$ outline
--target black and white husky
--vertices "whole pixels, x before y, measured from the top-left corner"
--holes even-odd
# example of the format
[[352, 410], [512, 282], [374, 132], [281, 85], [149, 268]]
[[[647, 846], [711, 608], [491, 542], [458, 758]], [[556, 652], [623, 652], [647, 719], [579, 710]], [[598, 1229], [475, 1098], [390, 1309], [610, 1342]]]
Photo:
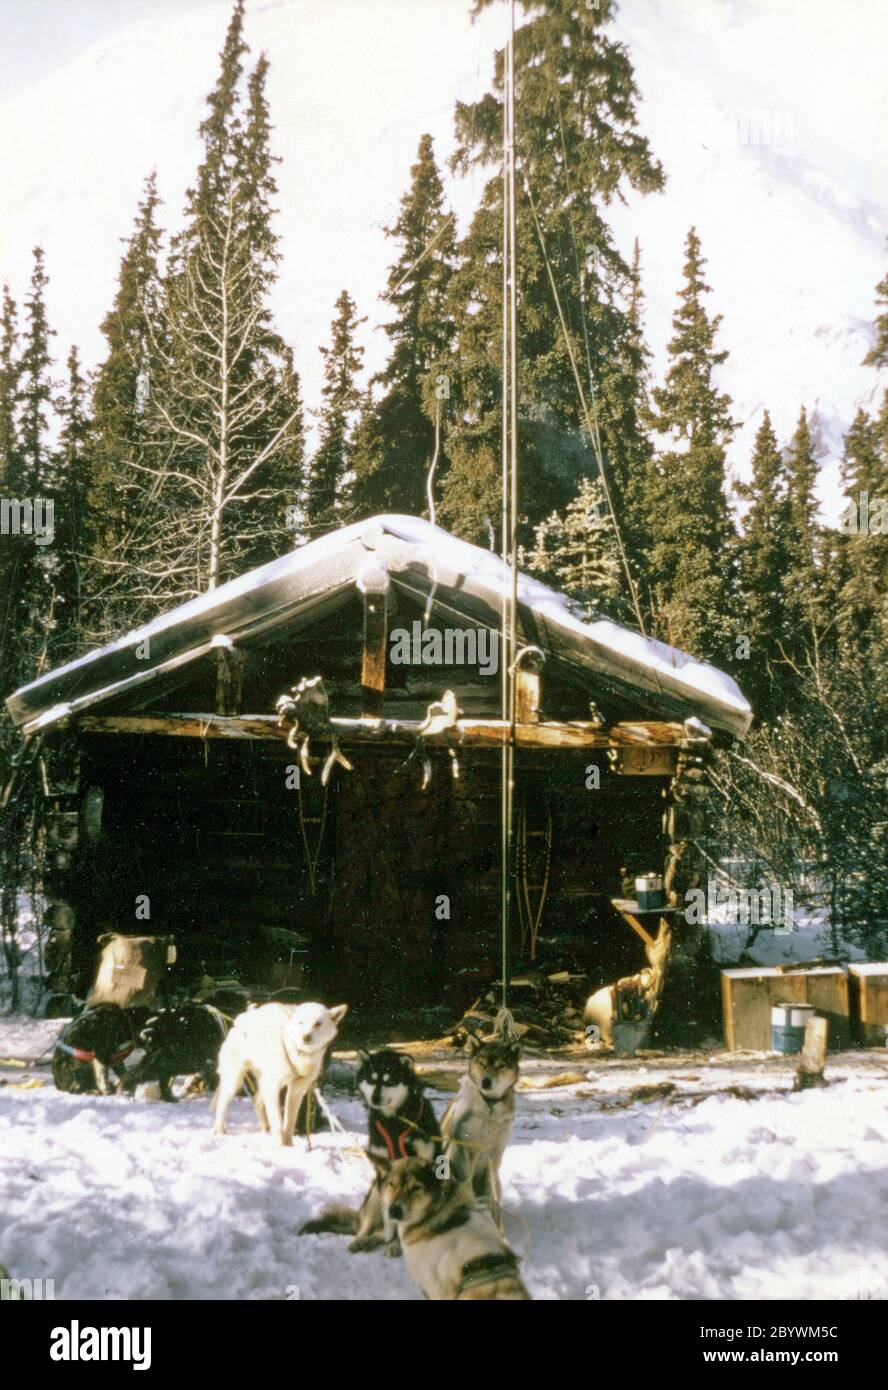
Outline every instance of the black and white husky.
[[412, 1156], [433, 1164], [442, 1151], [440, 1128], [434, 1109], [424, 1095], [422, 1084], [409, 1057], [392, 1049], [383, 1049], [374, 1053], [358, 1050], [359, 1069], [355, 1083], [367, 1109], [368, 1127], [368, 1157], [376, 1170], [376, 1176], [359, 1211], [340, 1206], [328, 1207], [317, 1220], [306, 1222], [299, 1234], [330, 1232], [355, 1235], [348, 1248], [352, 1253], [370, 1251], [383, 1244], [387, 1255], [400, 1255], [395, 1223], [384, 1221], [380, 1195], [382, 1182], [393, 1163]]

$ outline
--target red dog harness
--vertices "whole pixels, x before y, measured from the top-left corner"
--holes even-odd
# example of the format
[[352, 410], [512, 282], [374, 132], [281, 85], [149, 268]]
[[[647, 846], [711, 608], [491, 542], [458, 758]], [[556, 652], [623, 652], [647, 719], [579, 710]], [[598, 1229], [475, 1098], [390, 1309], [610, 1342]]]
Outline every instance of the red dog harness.
[[[77, 1048], [58, 1040], [55, 1045], [57, 1050], [61, 1050], [80, 1062], [93, 1062], [96, 1058], [96, 1054], [91, 1051]], [[116, 1063], [122, 1060], [134, 1050], [135, 1043], [129, 1043], [110, 1056], [109, 1063]]]
[[385, 1143], [391, 1161], [395, 1162], [400, 1157], [405, 1159], [409, 1156], [406, 1149], [406, 1144], [411, 1132], [410, 1128], [404, 1127], [397, 1136], [397, 1152], [395, 1146], [395, 1137], [391, 1135], [378, 1118], [375, 1121], [375, 1127]]
[[61, 1050], [75, 1059], [82, 1062], [92, 1062], [95, 1058], [95, 1053], [73, 1047], [59, 1040], [55, 1043], [56, 1050]]
[[373, 1127], [383, 1140], [389, 1159], [393, 1163], [399, 1159], [414, 1156], [414, 1146], [417, 1138], [432, 1142], [437, 1150], [440, 1146], [440, 1136], [437, 1132], [438, 1124], [432, 1106], [421, 1096], [415, 1108], [416, 1112], [414, 1119], [405, 1114], [373, 1117]]

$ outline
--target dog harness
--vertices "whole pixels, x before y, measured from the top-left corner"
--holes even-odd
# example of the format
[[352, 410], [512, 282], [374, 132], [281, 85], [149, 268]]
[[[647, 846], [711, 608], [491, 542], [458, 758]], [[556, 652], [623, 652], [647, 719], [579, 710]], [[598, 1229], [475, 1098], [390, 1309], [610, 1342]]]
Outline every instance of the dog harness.
[[475, 1088], [491, 1112], [496, 1106], [504, 1101], [513, 1093], [516, 1086], [512, 1085], [501, 1095], [490, 1099], [479, 1086]]
[[518, 1262], [515, 1256], [507, 1252], [484, 1254], [467, 1262], [463, 1267], [459, 1290], [460, 1294], [475, 1287], [494, 1282], [508, 1274], [518, 1274]]
[[[420, 1096], [416, 1119], [412, 1120], [403, 1114], [398, 1114], [391, 1116], [374, 1116], [371, 1137], [373, 1128], [378, 1133], [384, 1144], [389, 1158], [393, 1163], [400, 1158], [411, 1157], [414, 1135], [439, 1145], [441, 1136], [433, 1132], [437, 1125], [437, 1120], [431, 1107], [425, 1099]], [[428, 1128], [431, 1121], [432, 1129]]]
[[95, 1058], [95, 1054], [92, 1052], [76, 1048], [58, 1040], [55, 1045], [55, 1050], [64, 1052], [75, 1059], [81, 1062], [92, 1062]]
[[[58, 1039], [55, 1045], [56, 1050], [60, 1050], [81, 1062], [91, 1062], [96, 1060], [96, 1054], [91, 1051], [74, 1047]], [[122, 1060], [134, 1050], [134, 1044], [130, 1043], [109, 1056], [109, 1063], [115, 1063]]]
[[[80, 1062], [89, 1063], [96, 1060], [96, 1055], [94, 1051], [75, 1047], [63, 1041], [64, 1035], [55, 1042], [55, 1050], [59, 1050]], [[134, 1039], [109, 1056], [109, 1064], [116, 1064], [128, 1056], [137, 1047]], [[90, 1011], [88, 1010], [74, 1018], [65, 1030], [65, 1034]], [[132, 1030], [131, 1021], [127, 1019]]]

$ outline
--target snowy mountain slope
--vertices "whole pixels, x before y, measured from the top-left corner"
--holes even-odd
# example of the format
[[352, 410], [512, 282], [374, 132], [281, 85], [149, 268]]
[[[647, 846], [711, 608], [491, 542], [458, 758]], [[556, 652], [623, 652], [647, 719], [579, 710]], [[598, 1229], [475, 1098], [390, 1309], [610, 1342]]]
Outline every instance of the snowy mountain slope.
[[883, 64], [888, 42], [888, 9], [865, 0], [839, 8], [818, 0], [717, 0], [656, 0], [625, 0], [616, 26], [630, 49], [643, 97], [641, 115], [670, 177], [665, 197], [634, 200], [615, 217], [625, 246], [637, 234], [642, 244], [650, 342], [661, 362], [681, 271], [683, 236], [693, 221], [702, 239], [713, 307], [723, 314], [722, 344], [732, 353], [723, 373], [741, 429], [731, 455], [741, 472], [764, 407], [770, 409], [779, 437], [789, 436], [802, 404], [817, 411], [818, 436], [825, 464], [821, 482], [826, 514], [835, 517], [835, 460], [844, 430], [858, 405], [870, 405], [880, 392], [877, 374], [860, 363], [871, 343], [875, 285], [888, 266], [888, 158], [888, 95]]
[[[741, 472], [762, 406], [770, 407], [781, 437], [789, 433], [802, 403], [817, 409], [827, 495], [842, 434], [856, 407], [876, 397], [877, 374], [861, 367], [874, 310], [874, 285], [886, 270], [888, 96], [880, 59], [888, 49], [888, 11], [876, 0], [856, 0], [842, 7], [819, 0], [621, 0], [616, 28], [630, 49], [643, 95], [641, 118], [670, 177], [666, 193], [612, 210], [617, 236], [627, 252], [636, 233], [642, 242], [649, 335], [660, 368], [681, 269], [683, 236], [692, 221], [700, 232], [730, 357], [725, 379], [744, 427], [731, 456]], [[368, 368], [385, 360], [384, 307], [377, 300], [393, 250], [382, 229], [395, 215], [421, 132], [431, 130], [441, 159], [452, 149], [452, 104], [485, 89], [493, 48], [503, 34], [504, 13], [488, 13], [474, 26], [462, 0], [247, 0], [247, 35], [255, 54], [264, 48], [272, 59], [269, 92], [278, 154], [283, 258], [276, 302], [281, 327], [296, 345], [308, 405], [318, 404], [321, 358], [337, 293], [348, 286], [364, 313]], [[73, 339], [92, 363], [103, 350], [98, 324], [112, 297], [122, 237], [129, 233], [143, 178], [156, 165], [167, 226], [175, 226], [199, 152], [196, 130], [215, 71], [229, 11], [229, 0], [182, 1], [181, 10], [116, 28], [69, 62], [0, 103], [0, 273], [23, 295], [31, 246], [44, 243], [51, 280], [49, 303], [60, 358]], [[450, 190], [464, 224], [482, 185], [480, 174]], [[15, 5], [0, 5], [4, 44], [16, 44]], [[41, 0], [49, 22], [65, 0]]]
[[[283, 258], [277, 296], [279, 325], [295, 344], [308, 404], [318, 404], [321, 375], [320, 345], [326, 343], [336, 295], [347, 286], [371, 319], [367, 326], [368, 366], [384, 361], [385, 336], [373, 331], [392, 248], [382, 230], [396, 212], [422, 132], [428, 129], [449, 146], [454, 99], [472, 95], [487, 76], [493, 44], [490, 25], [472, 25], [462, 0], [392, 0], [248, 0], [246, 34], [255, 58], [264, 48], [270, 56], [269, 98], [275, 129]], [[98, 325], [113, 296], [122, 238], [129, 235], [144, 176], [156, 165], [166, 227], [175, 227], [200, 154], [197, 130], [216, 71], [231, 5], [218, 0], [195, 11], [143, 21], [88, 47], [74, 61], [0, 105], [0, 276], [25, 290], [31, 246], [40, 241], [47, 251], [50, 318], [59, 331], [59, 356], [73, 338], [90, 362], [104, 350]], [[462, 200], [467, 212], [473, 190], [467, 187]]]

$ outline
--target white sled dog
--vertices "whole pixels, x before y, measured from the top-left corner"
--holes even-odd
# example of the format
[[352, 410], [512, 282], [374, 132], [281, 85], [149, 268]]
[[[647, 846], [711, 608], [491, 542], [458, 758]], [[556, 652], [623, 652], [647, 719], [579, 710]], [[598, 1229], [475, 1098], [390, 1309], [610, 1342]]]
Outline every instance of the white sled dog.
[[254, 1102], [260, 1122], [278, 1144], [290, 1147], [303, 1099], [316, 1084], [322, 1070], [326, 1049], [334, 1038], [349, 1006], [344, 1004], [329, 1009], [318, 1003], [291, 1005], [268, 1003], [239, 1015], [220, 1048], [218, 1064], [220, 1078], [215, 1103], [215, 1134], [224, 1134], [227, 1109], [248, 1077], [255, 1087]]

